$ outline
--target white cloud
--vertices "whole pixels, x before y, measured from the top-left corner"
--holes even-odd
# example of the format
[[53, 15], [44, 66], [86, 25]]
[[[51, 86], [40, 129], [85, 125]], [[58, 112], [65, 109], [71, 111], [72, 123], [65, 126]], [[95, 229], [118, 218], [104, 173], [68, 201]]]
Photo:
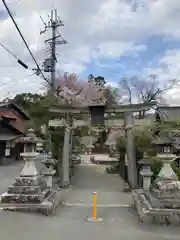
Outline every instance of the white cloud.
[[108, 41], [106, 42], [100, 43], [97, 47], [99, 51], [98, 56], [101, 57], [105, 57], [114, 58], [123, 56], [128, 55], [131, 53], [131, 55], [134, 54], [134, 55], [141, 51], [143, 51], [147, 48], [146, 47], [145, 45], [137, 45], [137, 46], [132, 42], [120, 42], [112, 41]]
[[[180, 38], [179, 21], [180, 23], [180, 7], [179, 0], [149, 0], [145, 1], [141, 0], [89, 0], [85, 1], [79, 0], [47, 0], [45, 1], [41, 0], [37, 1], [33, 0], [9, 0], [7, 3], [12, 11], [16, 16], [16, 20], [36, 57], [39, 63], [45, 58], [45, 48], [44, 41], [45, 37], [50, 37], [50, 32], [44, 36], [40, 36], [39, 32], [44, 27], [39, 15], [48, 20], [47, 14], [49, 13], [50, 9], [56, 7], [61, 18], [64, 22], [65, 26], [59, 29], [64, 38], [68, 40], [68, 44], [59, 46], [57, 48], [59, 62], [57, 68], [61, 70], [80, 73], [86, 69], [86, 65], [93, 60], [99, 62], [103, 58], [114, 58], [129, 54], [135, 56], [141, 51], [145, 50], [146, 46], [142, 44], [142, 40], [148, 36], [155, 35], [161, 35], [165, 37]], [[1, 83], [8, 82], [13, 90], [9, 91], [5, 84], [0, 88], [4, 90], [4, 95], [8, 92], [15, 94], [18, 92], [29, 91], [39, 91], [42, 81], [40, 77], [28, 77], [28, 73], [20, 66], [16, 63], [14, 58], [2, 49], [0, 47], [0, 52], [1, 56], [0, 61], [0, 69]], [[30, 68], [35, 66], [13, 24], [9, 18], [3, 21], [0, 25], [1, 34], [0, 41], [12, 50], [20, 58], [28, 64]], [[179, 56], [174, 52], [170, 52], [161, 59], [160, 64], [168, 67], [175, 75], [179, 75], [179, 69], [178, 62]], [[168, 70], [164, 71], [161, 67], [156, 69], [149, 69], [149, 72], [155, 71], [162, 76], [167, 75]], [[21, 84], [12, 85], [15, 81], [21, 82]], [[0, 6], [0, 10], [4, 8], [1, 1]]]
[[180, 51], [179, 49], [175, 49], [173, 50], [168, 50], [165, 54], [160, 61], [160, 63], [164, 65], [164, 73], [166, 69], [166, 77], [171, 78], [177, 79], [178, 83], [175, 87], [170, 90], [165, 94], [165, 98], [167, 102], [172, 105], [180, 105]]
[[157, 67], [151, 68], [145, 68], [142, 74], [146, 76], [151, 75], [156, 75], [158, 78], [159, 82], [159, 86], [163, 88], [164, 84], [165, 85], [167, 86], [167, 82], [170, 80], [176, 79], [176, 83], [173, 88], [164, 93], [164, 97], [165, 101], [166, 102], [171, 105], [180, 105], [180, 49], [173, 49], [165, 51], [165, 52], [161, 58], [160, 57], [158, 62], [157, 60]]

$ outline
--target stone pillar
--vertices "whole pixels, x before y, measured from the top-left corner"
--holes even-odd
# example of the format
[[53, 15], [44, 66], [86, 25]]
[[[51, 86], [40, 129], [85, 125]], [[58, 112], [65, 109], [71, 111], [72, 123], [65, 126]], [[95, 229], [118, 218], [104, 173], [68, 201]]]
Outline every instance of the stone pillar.
[[149, 190], [151, 183], [151, 178], [153, 174], [153, 172], [151, 170], [150, 166], [143, 166], [142, 171], [141, 169], [140, 173], [143, 178], [143, 189], [145, 190]]
[[62, 179], [61, 179], [62, 181], [61, 186], [66, 188], [67, 187], [69, 186], [69, 165], [70, 149], [70, 141], [71, 133], [69, 128], [65, 128], [64, 139], [63, 153], [62, 160]]
[[88, 154], [91, 155], [92, 154], [92, 150], [94, 147], [92, 143], [92, 139], [91, 137], [91, 141], [90, 139], [91, 143], [86, 146], [88, 150]]
[[50, 174], [44, 176], [46, 176], [46, 182], [48, 187], [52, 188], [52, 174], [48, 175]]
[[137, 170], [136, 163], [135, 148], [135, 144], [133, 124], [133, 116], [132, 112], [128, 112], [126, 113], [125, 114], [125, 118], [124, 118], [126, 133], [126, 148], [127, 158], [128, 170], [128, 174], [130, 186], [133, 189], [137, 188]]
[[11, 141], [6, 141], [5, 155], [5, 157], [7, 157], [11, 155]]
[[70, 133], [69, 142], [69, 166], [71, 169], [72, 165], [72, 129], [70, 129]]
[[127, 158], [127, 154], [125, 154], [125, 181], [127, 184], [129, 179], [128, 176], [128, 165]]
[[92, 148], [90, 147], [88, 147], [88, 153], [90, 156], [92, 152]]

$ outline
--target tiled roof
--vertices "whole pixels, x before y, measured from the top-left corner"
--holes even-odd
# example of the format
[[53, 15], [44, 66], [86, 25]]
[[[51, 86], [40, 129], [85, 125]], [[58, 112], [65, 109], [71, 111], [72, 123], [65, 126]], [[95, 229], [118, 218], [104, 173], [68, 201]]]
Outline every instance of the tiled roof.
[[6, 141], [15, 139], [19, 137], [19, 135], [9, 134], [0, 134], [0, 141]]
[[16, 115], [15, 117], [14, 113], [9, 111], [10, 112], [6, 112], [0, 111], [0, 117], [2, 117], [16, 120]]
[[0, 102], [0, 108], [5, 108], [3, 107], [8, 108], [10, 108], [8, 107], [12, 108], [18, 112], [19, 112], [19, 114], [23, 115], [23, 117], [27, 120], [29, 120], [30, 119], [28, 115], [23, 111], [25, 110], [23, 110], [18, 106], [12, 102], [7, 102], [9, 103], [4, 102]]

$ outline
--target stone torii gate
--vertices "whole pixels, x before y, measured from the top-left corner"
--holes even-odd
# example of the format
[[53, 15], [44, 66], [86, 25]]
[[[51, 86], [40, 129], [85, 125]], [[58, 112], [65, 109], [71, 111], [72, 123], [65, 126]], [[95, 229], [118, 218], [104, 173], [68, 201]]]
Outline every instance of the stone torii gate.
[[49, 110], [53, 117], [60, 118], [64, 116], [63, 120], [61, 120], [59, 126], [65, 126], [64, 142], [62, 162], [62, 186], [66, 188], [69, 184], [69, 164], [72, 146], [72, 131], [75, 126], [76, 128], [78, 124], [73, 119], [73, 117], [79, 114], [89, 114], [89, 121], [86, 125], [94, 126], [98, 128], [100, 127], [104, 127], [104, 113], [114, 113], [112, 114], [120, 113], [124, 113], [124, 129], [126, 133], [126, 147], [128, 168], [128, 172], [130, 187], [133, 189], [137, 188], [137, 180], [136, 159], [135, 154], [134, 131], [134, 124], [133, 113], [142, 111], [146, 111], [150, 109], [156, 105], [156, 101], [138, 104], [131, 104], [118, 106], [114, 108], [109, 106], [108, 109], [106, 105], [103, 101], [97, 100], [92, 102], [87, 106], [63, 105], [56, 105], [52, 106]]

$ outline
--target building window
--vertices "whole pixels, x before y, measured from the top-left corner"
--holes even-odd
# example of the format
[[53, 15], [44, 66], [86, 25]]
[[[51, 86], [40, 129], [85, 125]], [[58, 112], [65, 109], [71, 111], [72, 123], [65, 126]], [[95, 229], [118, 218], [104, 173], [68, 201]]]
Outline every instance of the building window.
[[15, 146], [15, 140], [9, 140], [7, 141], [6, 142], [6, 148], [8, 149], [16, 147]]
[[11, 140], [10, 143], [10, 145], [13, 149], [15, 146], [15, 140]]
[[171, 153], [171, 147], [169, 146], [165, 146], [164, 149], [164, 153]]
[[6, 148], [8, 149], [5, 149], [5, 156], [10, 156], [10, 149]]
[[8, 150], [11, 146], [11, 141], [7, 140], [9, 141], [6, 141], [6, 147]]

